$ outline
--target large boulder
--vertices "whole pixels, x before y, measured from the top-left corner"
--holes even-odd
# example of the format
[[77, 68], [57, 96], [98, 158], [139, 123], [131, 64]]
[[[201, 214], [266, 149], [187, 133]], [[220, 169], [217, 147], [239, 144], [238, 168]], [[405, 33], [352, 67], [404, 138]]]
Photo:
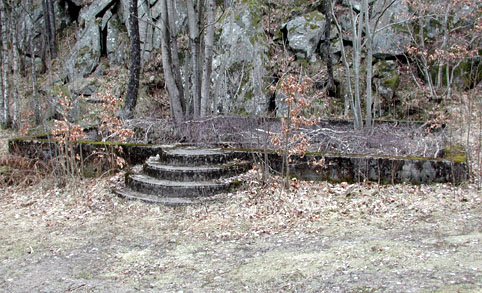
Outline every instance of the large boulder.
[[89, 23], [97, 18], [102, 18], [104, 14], [108, 11], [108, 9], [117, 3], [117, 1], [115, 0], [96, 0], [91, 3], [91, 4], [87, 6], [83, 6], [80, 12], [80, 16], [81, 22], [82, 23], [88, 24]]
[[323, 14], [317, 11], [313, 11], [308, 14], [296, 17], [284, 25], [284, 29], [286, 30], [288, 45], [291, 49], [295, 51], [298, 58], [312, 59], [320, 41], [323, 35], [323, 29], [325, 21]]
[[95, 95], [99, 86], [99, 82], [97, 78], [93, 77], [88, 77], [90, 78], [81, 78], [77, 79], [69, 84], [69, 89], [71, 93], [77, 96], [89, 97]]
[[403, 31], [399, 26], [392, 24], [401, 23], [409, 18], [409, 9], [408, 4], [403, 1], [395, 1], [391, 6], [386, 9], [386, 5], [385, 1], [376, 1], [373, 6], [372, 16], [385, 11], [378, 21], [372, 21], [372, 27], [377, 23], [376, 29], [381, 31], [376, 32], [373, 38], [373, 53], [376, 58], [384, 58], [388, 56], [392, 56], [401, 55], [405, 53], [410, 43], [410, 36]]
[[79, 33], [77, 42], [71, 51], [64, 65], [64, 69], [69, 80], [73, 81], [78, 78], [88, 77], [98, 66], [102, 53], [102, 45], [103, 17], [118, 2], [114, 0], [98, 0], [87, 6], [83, 6], [79, 14], [80, 26], [84, 28]]
[[373, 66], [373, 85], [380, 99], [376, 99], [375, 104], [375, 108], [380, 110], [381, 114], [393, 103], [395, 95], [400, 83], [400, 76], [398, 70], [398, 66], [396, 62], [392, 60], [378, 60]]
[[122, 22], [120, 18], [116, 13], [107, 21], [106, 28], [107, 32], [106, 43], [106, 51], [108, 60], [111, 65], [122, 65], [128, 63], [129, 53], [129, 39], [127, 35], [127, 28]]
[[90, 21], [86, 26], [82, 34], [73, 48], [64, 65], [65, 70], [69, 80], [72, 81], [76, 79], [88, 76], [95, 70], [99, 63], [101, 55], [101, 36], [99, 24], [95, 21]]
[[266, 85], [268, 46], [261, 23], [262, 11], [256, 4], [243, 4], [244, 6], [230, 12], [217, 32], [219, 39], [215, 52], [219, 52], [214, 56], [213, 65], [213, 72], [215, 103], [213, 108], [220, 113], [253, 114], [265, 114], [268, 108], [268, 99], [265, 93]]

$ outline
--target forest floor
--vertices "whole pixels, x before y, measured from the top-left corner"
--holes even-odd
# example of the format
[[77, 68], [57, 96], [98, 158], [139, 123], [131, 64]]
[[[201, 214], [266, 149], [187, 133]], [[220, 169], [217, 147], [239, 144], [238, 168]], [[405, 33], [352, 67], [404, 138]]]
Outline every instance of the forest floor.
[[[340, 154], [375, 155], [444, 158], [446, 145], [452, 143], [448, 138], [447, 131], [442, 123], [394, 122], [383, 122], [377, 121], [370, 129], [354, 130], [353, 123], [345, 120], [321, 120], [310, 126], [297, 125], [292, 127], [289, 149], [295, 146], [306, 138], [308, 152]], [[261, 149], [265, 147], [272, 150], [280, 149], [279, 145], [272, 144], [276, 137], [281, 137], [283, 131], [281, 119], [277, 118], [256, 118], [221, 116], [217, 116], [195, 121], [186, 121], [180, 127], [177, 136], [172, 133], [172, 128], [166, 127], [170, 123], [165, 119], [138, 119], [129, 121], [128, 126], [135, 134], [131, 142], [140, 143], [162, 144], [174, 141], [204, 145], [209, 144], [226, 144], [232, 147]], [[298, 139], [294, 138], [299, 134], [303, 134]]]
[[[260, 170], [253, 169], [239, 178], [245, 182], [237, 192], [219, 195], [219, 201], [200, 205], [173, 208], [120, 199], [110, 192], [123, 181], [123, 173], [92, 179], [67, 178], [65, 187], [58, 183], [66, 181], [51, 175], [38, 176], [33, 172], [10, 174], [18, 185], [0, 185], [0, 292], [213, 292], [230, 291], [376, 292], [480, 292], [482, 285], [482, 194], [476, 175], [474, 183], [465, 183], [456, 187], [449, 184], [415, 185], [402, 184], [390, 185], [292, 181], [289, 192], [283, 190], [280, 177], [272, 176], [263, 185]], [[6, 138], [13, 135], [2, 131], [0, 135], [0, 157], [7, 158]]]

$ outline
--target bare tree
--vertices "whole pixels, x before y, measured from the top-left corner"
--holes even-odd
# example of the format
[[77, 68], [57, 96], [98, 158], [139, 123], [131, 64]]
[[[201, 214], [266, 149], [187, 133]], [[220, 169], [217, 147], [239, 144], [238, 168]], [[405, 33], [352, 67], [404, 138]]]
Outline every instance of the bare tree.
[[170, 24], [169, 17], [173, 17], [172, 14], [168, 14], [168, 2], [173, 0], [161, 0], [161, 48], [163, 68], [166, 84], [170, 101], [171, 110], [171, 114], [176, 124], [180, 124], [184, 120], [183, 99], [182, 91], [178, 87], [178, 82], [176, 82], [176, 76], [175, 72], [179, 70], [179, 68], [173, 68], [176, 64], [173, 60], [173, 55], [178, 54], [177, 50], [171, 46], [174, 43], [170, 41], [173, 37], [170, 31]]
[[332, 8], [332, 0], [325, 0], [323, 7], [323, 13], [325, 17], [324, 32], [323, 54], [325, 58], [325, 60], [327, 67], [327, 73], [328, 77], [327, 84], [327, 90], [333, 90], [335, 85], [334, 83], [333, 68], [330, 49], [330, 38], [331, 30], [332, 16], [331, 12]]
[[[361, 107], [362, 89], [362, 74], [365, 74], [365, 93], [366, 97], [365, 102], [365, 109], [366, 127], [371, 127], [373, 112], [372, 82], [373, 70], [372, 66], [373, 60], [373, 39], [378, 31], [377, 26], [381, 18], [386, 12], [397, 0], [384, 0], [379, 11], [373, 19], [370, 14], [372, 8], [369, 4], [369, 0], [361, 0], [361, 8], [358, 13], [354, 8], [352, 1], [349, 1], [350, 5], [350, 13], [351, 35], [353, 39], [353, 49], [352, 60], [348, 60], [345, 47], [343, 43], [342, 29], [334, 12], [333, 7], [331, 7], [331, 14], [335, 22], [338, 33], [340, 38], [342, 58], [345, 67], [346, 75], [346, 87], [348, 91], [345, 95], [345, 115], [349, 104], [354, 117], [354, 125], [355, 129], [359, 129], [363, 128], [363, 115]], [[365, 63], [366, 67], [364, 73], [361, 68], [362, 62], [362, 53], [366, 53]]]
[[167, 0], [167, 11], [169, 16], [168, 21], [168, 26], [170, 30], [170, 35], [169, 41], [170, 47], [172, 52], [171, 57], [173, 68], [172, 68], [175, 79], [176, 84], [179, 91], [181, 108], [184, 113], [185, 108], [185, 104], [183, 99], [184, 93], [183, 81], [182, 80], [180, 63], [179, 56], [179, 52], [177, 44], [177, 34], [179, 30], [176, 26], [176, 18], [177, 14], [175, 10], [175, 6], [176, 0]]
[[[189, 31], [189, 41], [191, 53], [192, 71], [191, 77], [192, 83], [192, 95], [193, 111], [193, 115], [195, 119], [199, 118], [200, 114], [201, 94], [201, 75], [200, 77], [201, 69], [201, 60], [200, 53], [201, 55], [200, 24], [200, 14], [196, 12], [193, 0], [187, 0], [188, 23]], [[197, 0], [196, 3], [199, 12], [201, 1]]]
[[20, 69], [19, 62], [20, 57], [18, 45], [18, 39], [17, 18], [18, 14], [17, 13], [17, 3], [13, 2], [11, 9], [11, 24], [10, 29], [11, 27], [13, 58], [13, 90], [12, 94], [13, 100], [13, 127], [18, 130], [19, 122], [19, 85], [21, 84], [20, 79]]
[[[185, 116], [192, 114], [195, 119], [208, 115], [212, 112], [211, 105], [211, 86], [212, 64], [214, 48], [214, 35], [215, 13], [216, 6], [214, 0], [187, 0], [188, 27], [189, 45], [190, 56], [184, 58], [184, 62], [189, 62], [189, 64], [184, 64], [185, 71], [183, 76], [181, 76], [179, 56], [179, 51], [177, 45], [177, 35], [180, 29], [176, 27], [176, 14], [174, 9], [175, 1], [171, 0], [162, 0], [161, 4], [161, 46], [163, 66], [168, 91], [171, 104], [171, 112], [177, 124], [183, 120]], [[192, 106], [187, 104], [188, 100], [192, 100]], [[193, 99], [188, 99], [190, 93]]]
[[134, 115], [134, 110], [136, 106], [138, 97], [139, 80], [140, 76], [141, 57], [139, 28], [138, 17], [138, 10], [137, 8], [138, 4], [138, 0], [131, 0], [129, 10], [130, 43], [130, 71], [128, 87], [127, 94], [125, 100], [123, 112], [124, 118], [132, 118]]
[[[31, 63], [30, 65], [31, 69], [32, 91], [33, 108], [34, 114], [35, 123], [38, 125], [42, 122], [39, 105], [37, 91], [37, 80], [36, 63], [35, 50], [33, 42], [34, 37], [34, 33], [30, 32], [28, 39], [30, 51], [30, 59]], [[33, 11], [33, 0], [28, 0], [26, 10], [32, 24], [34, 23], [33, 15], [32, 11]]]
[[207, 23], [205, 39], [205, 52], [204, 59], [202, 80], [201, 97], [201, 117], [208, 115], [210, 111], [209, 107], [210, 101], [211, 77], [212, 70], [213, 50], [214, 44], [214, 40], [215, 4], [214, 0], [207, 0], [206, 15], [207, 13]]
[[9, 56], [8, 49], [9, 37], [7, 28], [8, 26], [8, 13], [6, 4], [5, 0], [0, 0], [1, 26], [2, 57], [2, 84], [3, 90], [2, 97], [3, 95], [2, 102], [4, 102], [0, 105], [2, 112], [0, 121], [3, 127], [10, 127], [11, 122], [10, 115], [10, 111], [9, 90], [10, 92], [9, 83]]
[[[450, 98], [456, 72], [462, 63], [470, 64], [480, 57], [480, 34], [481, 30], [476, 20], [478, 15], [478, 3], [469, 1], [434, 1], [428, 2], [419, 0], [408, 2], [412, 14], [404, 24], [411, 41], [409, 52], [422, 76], [431, 97], [437, 99], [441, 97]], [[435, 32], [437, 38], [430, 37], [428, 33], [434, 22], [440, 24], [440, 32]], [[467, 81], [471, 79], [469, 72], [465, 71], [466, 76], [462, 78]]]
[[[362, 47], [362, 35], [363, 23], [360, 18], [360, 14], [355, 13], [351, 0], [350, 2], [350, 19], [353, 41], [353, 53], [352, 68], [350, 68], [350, 64], [347, 58], [346, 50], [343, 41], [343, 35], [341, 26], [339, 23], [332, 7], [331, 12], [333, 18], [335, 22], [339, 37], [342, 50], [342, 60], [345, 66], [346, 86], [348, 93], [345, 93], [345, 109], [347, 109], [349, 103], [351, 109], [354, 117], [354, 125], [355, 129], [359, 129], [363, 128], [363, 121], [361, 109], [360, 92], [360, 71]], [[352, 81], [352, 76], [353, 78], [353, 84]]]
[[42, 0], [42, 4], [44, 20], [45, 30], [45, 37], [46, 43], [49, 47], [50, 57], [54, 60], [57, 56], [56, 32], [55, 21], [55, 13], [54, 6], [52, 0]]
[[364, 15], [365, 27], [365, 35], [366, 61], [366, 102], [365, 100], [366, 108], [366, 127], [371, 128], [372, 126], [372, 108], [373, 104], [372, 91], [372, 78], [373, 46], [373, 36], [372, 27], [370, 23], [370, 11], [368, 3], [368, 0], [362, 0], [362, 15]]

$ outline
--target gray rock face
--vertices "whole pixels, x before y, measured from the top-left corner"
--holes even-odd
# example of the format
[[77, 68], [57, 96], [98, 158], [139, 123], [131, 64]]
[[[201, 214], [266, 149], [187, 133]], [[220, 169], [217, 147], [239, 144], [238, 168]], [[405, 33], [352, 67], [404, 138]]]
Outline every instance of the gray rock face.
[[100, 17], [101, 18], [108, 9], [110, 7], [114, 5], [117, 1], [113, 0], [98, 0], [91, 2], [93, 3], [87, 6], [83, 6], [80, 13], [80, 19], [87, 24], [91, 21], [95, 19]]
[[[37, 73], [41, 74], [45, 73], [46, 67], [41, 58], [37, 57], [35, 59], [35, 69]], [[30, 57], [26, 57], [25, 60], [27, 66], [31, 66], [31, 63], [32, 61]]]
[[64, 65], [65, 70], [70, 81], [72, 81], [78, 78], [86, 77], [93, 72], [99, 63], [101, 54], [101, 37], [99, 25], [91, 22], [86, 28], [75, 45]]
[[396, 62], [391, 60], [381, 60], [374, 64], [373, 73], [374, 82], [379, 84], [379, 91], [386, 92], [391, 94], [385, 98], [392, 98], [399, 84], [399, 76]]
[[380, 60], [374, 64], [373, 69], [373, 85], [381, 99], [375, 99], [375, 108], [379, 110], [381, 115], [385, 110], [386, 106], [391, 104], [399, 86], [399, 76], [398, 67], [396, 62], [391, 60]]
[[129, 40], [127, 35], [126, 28], [121, 21], [118, 15], [113, 15], [107, 23], [107, 30], [106, 45], [107, 57], [111, 65], [119, 65], [126, 64], [128, 60], [129, 52], [128, 53], [129, 45]]
[[267, 61], [266, 56], [268, 48], [262, 27], [255, 24], [253, 19], [260, 17], [262, 11], [253, 5], [231, 14], [222, 25], [220, 37], [216, 51], [220, 53], [215, 56], [213, 61], [214, 81], [215, 109], [221, 113], [256, 114], [266, 113], [268, 105], [268, 101], [264, 91], [267, 86], [265, 82], [265, 77], [268, 72], [266, 68]]
[[[381, 17], [376, 29], [382, 29], [373, 36], [373, 53], [375, 57], [382, 58], [386, 56], [401, 55], [405, 52], [407, 47], [410, 43], [410, 37], [401, 30], [392, 24], [406, 20], [407, 15], [409, 15], [409, 9], [406, 3], [402, 1], [395, 1], [393, 5], [389, 7]], [[384, 8], [382, 1], [376, 1], [373, 7], [374, 11], [381, 12]]]
[[361, 1], [357, 0], [343, 0], [341, 4], [347, 7], [353, 7], [354, 10], [358, 12], [361, 10]]
[[288, 105], [289, 104], [285, 103], [286, 96], [283, 90], [280, 89], [276, 91], [275, 96], [275, 103], [276, 107], [275, 112], [277, 117], [287, 117], [288, 111]]
[[97, 89], [99, 85], [96, 78], [87, 78], [83, 79], [76, 79], [74, 82], [70, 83], [70, 91], [74, 94], [80, 96], [85, 96], [85, 97], [94, 95], [97, 91]]
[[83, 6], [80, 12], [80, 23], [84, 28], [79, 35], [78, 40], [67, 59], [64, 65], [64, 69], [70, 81], [74, 81], [79, 78], [86, 77], [92, 73], [95, 70], [99, 63], [102, 52], [102, 36], [101, 32], [105, 23], [102, 18], [106, 15], [109, 16], [109, 9], [117, 2], [113, 0], [98, 0], [87, 6]]
[[325, 20], [324, 15], [317, 11], [314, 11], [308, 14], [300, 16], [288, 22], [285, 26], [287, 33], [287, 38], [289, 47], [294, 50], [299, 58], [304, 58], [309, 60], [313, 57], [319, 43], [323, 35], [323, 29]]

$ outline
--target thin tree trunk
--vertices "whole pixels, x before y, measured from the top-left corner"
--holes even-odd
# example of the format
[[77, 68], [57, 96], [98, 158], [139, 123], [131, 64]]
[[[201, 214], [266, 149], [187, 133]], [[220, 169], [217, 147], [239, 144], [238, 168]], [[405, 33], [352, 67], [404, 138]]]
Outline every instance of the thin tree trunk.
[[47, 0], [48, 11], [49, 17], [49, 36], [50, 46], [51, 56], [54, 60], [57, 56], [57, 51], [56, 30], [56, 24], [55, 11], [53, 3], [53, 0]]
[[[3, 53], [3, 42], [0, 41], [0, 94], [0, 125], [3, 125], [4, 121], [4, 115], [3, 115], [5, 104], [3, 85], [3, 78], [2, 80], [3, 72], [3, 58], [4, 60]], [[5, 12], [3, 8], [3, 0], [0, 0], [0, 38], [4, 39], [3, 38], [3, 19], [5, 16]]]
[[[28, 42], [29, 40], [30, 54], [31, 63], [32, 91], [32, 96], [34, 107], [33, 112], [34, 110], [34, 117], [36, 125], [38, 125], [42, 122], [40, 112], [38, 99], [37, 94], [37, 76], [36, 69], [35, 52], [33, 43], [33, 39], [34, 35], [33, 32], [30, 32]], [[28, 4], [27, 7], [33, 11], [33, 5], [32, 0], [28, 0]], [[29, 15], [30, 18], [32, 23], [34, 22], [32, 12], [30, 12]]]
[[42, 4], [42, 10], [44, 21], [44, 29], [45, 33], [44, 35], [45, 47], [48, 47], [49, 54], [51, 49], [50, 46], [50, 40], [49, 35], [51, 27], [50, 26], [50, 22], [49, 18], [50, 14], [48, 12], [48, 8], [47, 1], [49, 0], [41, 0]]
[[[360, 91], [360, 73], [361, 57], [362, 35], [361, 35], [363, 19], [356, 19], [360, 16], [353, 15], [353, 7], [351, 7], [352, 12], [351, 20], [353, 36], [353, 54], [354, 58], [353, 62], [354, 84], [354, 108], [352, 108], [353, 113], [354, 117], [354, 125], [355, 129], [359, 129], [363, 128], [362, 116], [361, 114]], [[349, 6], [352, 6], [351, 1]]]
[[335, 22], [336, 27], [339, 35], [341, 47], [342, 60], [345, 67], [346, 75], [345, 73], [346, 88], [348, 89], [348, 93], [345, 93], [345, 116], [348, 115], [348, 111], [349, 107], [354, 108], [353, 95], [353, 87], [351, 81], [351, 72], [349, 64], [347, 59], [345, 47], [343, 43], [342, 30], [342, 29], [337, 19], [335, 13], [334, 15], [333, 7], [331, 7], [331, 14]]
[[189, 35], [192, 58], [191, 57], [192, 67], [192, 75], [193, 113], [194, 119], [199, 118], [200, 114], [201, 89], [200, 66], [200, 42], [199, 25], [198, 15], [195, 10], [193, 0], [187, 0], [187, 11], [188, 17]]
[[[425, 42], [424, 37], [425, 39], [424, 30], [420, 28], [419, 37], [419, 47], [422, 52], [420, 59], [421, 59], [422, 63], [422, 70], [429, 87], [431, 94], [431, 95], [434, 99], [436, 97], [436, 93], [434, 87], [432, 77], [429, 71], [429, 67], [428, 62], [425, 56], [424, 57], [425, 46]], [[424, 25], [423, 14], [421, 13], [419, 17], [419, 27], [423, 29]]]
[[12, 17], [11, 26], [13, 57], [13, 127], [18, 130], [19, 124], [19, 103], [18, 98], [19, 100], [18, 94], [19, 90], [18, 87], [21, 83], [20, 82], [20, 77], [19, 72], [20, 74], [19, 59], [20, 57], [18, 47], [18, 42], [17, 19], [17, 8], [15, 4], [12, 8]]
[[200, 114], [202, 118], [207, 115], [211, 112], [210, 107], [210, 92], [211, 84], [212, 62], [213, 58], [214, 38], [215, 7], [215, 3], [214, 0], [207, 0], [207, 25], [205, 39], [205, 51], [203, 69], [202, 83], [201, 96], [201, 112]]
[[8, 78], [9, 72], [9, 64], [8, 41], [8, 33], [7, 28], [8, 24], [7, 17], [7, 12], [4, 0], [0, 0], [1, 22], [2, 54], [2, 70], [3, 98], [2, 127], [10, 127], [10, 118], [9, 111], [10, 113], [9, 88]]
[[184, 91], [182, 79], [180, 67], [180, 63], [178, 53], [177, 41], [176, 37], [177, 31], [175, 21], [176, 13], [174, 8], [175, 0], [167, 0], [168, 25], [170, 46], [170, 53], [172, 65], [172, 69], [176, 85], [178, 89], [179, 93], [179, 100], [181, 104], [182, 109], [183, 113], [185, 108], [183, 97], [184, 95]]
[[139, 83], [140, 67], [140, 41], [139, 30], [138, 17], [137, 0], [130, 0], [129, 15], [130, 37], [130, 73], [127, 93], [124, 106], [124, 112], [125, 118], [132, 118], [134, 115], [134, 110], [137, 103]]
[[372, 93], [372, 64], [373, 56], [372, 35], [372, 31], [370, 25], [370, 16], [369, 11], [368, 0], [363, 0], [362, 4], [363, 6], [363, 11], [365, 18], [366, 45], [367, 52], [366, 63], [366, 97], [367, 95], [366, 102], [366, 126], [371, 129], [372, 126], [372, 108], [373, 104]]
[[144, 44], [141, 55], [141, 72], [144, 72], [144, 68], [145, 64], [144, 59], [145, 57], [146, 49], [149, 45], [150, 49], [152, 49], [153, 33], [153, 23], [151, 10], [150, 5], [150, 1], [148, 0], [144, 0], [144, 2], [147, 8], [147, 15], [146, 28], [144, 32]]
[[331, 12], [332, 0], [324, 0], [324, 13], [325, 17], [324, 32], [324, 36], [323, 53], [325, 57], [325, 61], [327, 66], [327, 73], [328, 77], [327, 88], [329, 90], [333, 90], [334, 88], [333, 64], [332, 63], [330, 48], [330, 44], [331, 22]]
[[184, 70], [185, 74], [184, 85], [184, 105], [185, 103], [184, 112], [187, 119], [189, 117], [187, 117], [191, 112], [192, 114], [192, 86], [191, 82], [192, 64], [191, 60], [192, 56], [186, 55], [184, 61]]
[[169, 55], [171, 54], [169, 46], [170, 42], [170, 37], [168, 29], [168, 12], [167, 5], [166, 1], [170, 0], [161, 0], [161, 48], [162, 56], [163, 68], [166, 84], [168, 90], [170, 101], [171, 112], [174, 120], [177, 125], [181, 123], [184, 119], [183, 110], [182, 106], [180, 93], [177, 87], [172, 70], [171, 56]]
[[[446, 10], [444, 15], [443, 28], [443, 38], [442, 43], [440, 49], [445, 50], [447, 46], [449, 30], [448, 25], [448, 21], [449, 15], [452, 5], [448, 0]], [[443, 82], [443, 67], [444, 63], [442, 59], [439, 63], [438, 73], [437, 78], [437, 87], [441, 87]], [[447, 61], [446, 65], [448, 68], [449, 64]], [[449, 80], [447, 80], [448, 84]]]
[[42, 0], [42, 7], [44, 20], [45, 38], [44, 36], [45, 43], [48, 48], [50, 55], [52, 59], [56, 58], [56, 52], [54, 32], [52, 32], [52, 28], [54, 28], [55, 24], [51, 24], [52, 20], [51, 17], [52, 15], [50, 11], [51, 3], [50, 5], [50, 0]]

